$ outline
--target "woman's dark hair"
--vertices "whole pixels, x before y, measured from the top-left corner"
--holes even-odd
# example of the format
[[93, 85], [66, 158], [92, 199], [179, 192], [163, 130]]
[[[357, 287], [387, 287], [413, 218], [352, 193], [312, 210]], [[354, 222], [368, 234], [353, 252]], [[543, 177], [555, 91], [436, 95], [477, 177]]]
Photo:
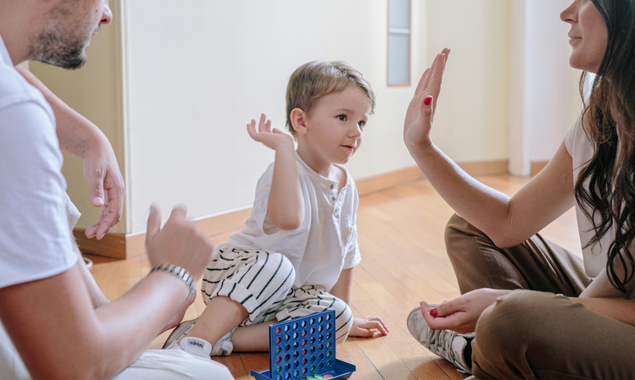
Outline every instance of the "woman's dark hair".
[[[607, 48], [593, 84], [591, 93], [587, 101], [583, 98], [585, 106], [582, 119], [585, 131], [594, 146], [594, 156], [582, 171], [575, 185], [575, 199], [588, 218], [592, 220], [596, 235], [588, 242], [587, 246], [598, 243], [602, 237], [608, 233], [611, 227], [615, 223], [615, 236], [608, 249], [608, 260], [606, 266], [606, 271], [611, 284], [622, 292], [626, 292], [625, 284], [632, 280], [635, 269], [635, 263], [631, 246], [635, 237], [635, 14], [635, 0], [591, 0], [605, 20], [608, 32]], [[583, 95], [587, 75], [586, 71], [580, 79], [580, 91]]]

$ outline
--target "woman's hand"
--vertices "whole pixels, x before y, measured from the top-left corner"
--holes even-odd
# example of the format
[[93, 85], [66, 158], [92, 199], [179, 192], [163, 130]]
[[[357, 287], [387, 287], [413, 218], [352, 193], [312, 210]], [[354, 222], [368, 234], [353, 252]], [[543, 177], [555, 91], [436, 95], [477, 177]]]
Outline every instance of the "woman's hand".
[[275, 128], [271, 129], [271, 121], [266, 119], [265, 114], [262, 114], [258, 126], [258, 131], [256, 131], [256, 123], [253, 119], [250, 124], [247, 124], [247, 129], [249, 134], [252, 139], [263, 144], [271, 149], [276, 150], [281, 146], [290, 146], [292, 150], [294, 146], [292, 137]]
[[444, 69], [450, 50], [446, 48], [436, 57], [431, 67], [426, 70], [421, 78], [416, 90], [413, 98], [409, 105], [404, 124], [404, 141], [409, 149], [421, 149], [431, 146], [430, 133], [431, 129], [437, 102], [440, 91]]
[[389, 330], [384, 321], [380, 317], [376, 316], [364, 318], [353, 318], [353, 324], [349, 333], [349, 337], [373, 337], [376, 329], [380, 332], [382, 336], [388, 335]]
[[151, 266], [163, 263], [173, 264], [181, 267], [188, 271], [195, 281], [201, 277], [211, 258], [214, 247], [208, 238], [199, 232], [193, 222], [185, 220], [186, 210], [180, 207], [174, 208], [168, 220], [162, 228], [160, 214], [157, 208], [153, 205], [150, 210], [148, 221], [146, 239], [146, 247]]
[[474, 332], [479, 317], [486, 308], [495, 302], [497, 298], [509, 294], [512, 290], [501, 290], [482, 288], [466, 293], [459, 297], [449, 301], [445, 301], [432, 310], [426, 302], [421, 302], [421, 312], [429, 327], [434, 330], [452, 330], [462, 334]]

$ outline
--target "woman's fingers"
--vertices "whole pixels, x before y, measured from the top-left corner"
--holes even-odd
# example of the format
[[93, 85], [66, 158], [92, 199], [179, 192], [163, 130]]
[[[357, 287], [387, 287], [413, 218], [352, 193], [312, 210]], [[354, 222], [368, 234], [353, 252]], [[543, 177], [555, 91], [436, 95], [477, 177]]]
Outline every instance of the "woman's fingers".
[[423, 74], [419, 82], [415, 91], [415, 96], [421, 92], [426, 86], [427, 82], [429, 78], [430, 68], [428, 68]]
[[[442, 79], [446, 64], [447, 60], [447, 54], [443, 53], [438, 55], [432, 70], [432, 74], [430, 76], [430, 81], [428, 87], [428, 93], [433, 96], [434, 100], [434, 104], [433, 106], [436, 110], [436, 103], [441, 89]], [[449, 50], [445, 49], [444, 48], [444, 53], [446, 50], [449, 54]]]

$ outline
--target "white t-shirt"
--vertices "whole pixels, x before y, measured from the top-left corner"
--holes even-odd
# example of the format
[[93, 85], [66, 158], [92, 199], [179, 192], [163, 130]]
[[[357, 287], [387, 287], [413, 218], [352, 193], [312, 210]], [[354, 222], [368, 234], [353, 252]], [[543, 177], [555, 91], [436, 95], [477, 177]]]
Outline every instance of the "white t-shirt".
[[272, 163], [258, 181], [251, 217], [246, 220], [244, 229], [229, 237], [227, 245], [245, 250], [256, 249], [282, 253], [290, 260], [296, 271], [294, 287], [300, 287], [306, 285], [319, 285], [330, 291], [337, 281], [342, 270], [356, 266], [361, 260], [357, 239], [356, 216], [359, 200], [354, 182], [346, 169], [338, 165], [346, 174], [346, 183], [338, 194], [338, 182], [322, 176], [311, 169], [296, 153], [297, 166], [304, 203], [304, 219], [298, 230], [284, 231], [277, 228], [268, 218], [267, 207], [271, 186], [274, 164]]
[[[593, 225], [576, 202], [575, 207], [580, 238], [583, 249], [583, 255], [586, 274], [590, 277], [597, 277], [606, 266], [608, 249], [615, 235], [615, 225], [607, 232], [599, 242], [587, 247], [587, 243], [595, 236]], [[568, 131], [565, 138], [565, 144], [573, 162], [573, 183], [576, 184], [580, 174], [587, 165], [593, 156], [594, 149], [583, 128], [581, 116], [579, 116]]]
[[56, 135], [54, 113], [41, 93], [27, 82], [14, 68], [3, 41], [0, 36], [0, 288], [53, 276], [64, 272], [74, 265], [78, 257], [72, 248], [69, 226], [64, 198], [66, 183], [61, 173], [62, 157]]
[[[598, 292], [603, 296], [610, 297], [620, 297], [624, 295], [615, 289], [610, 283], [606, 271], [606, 265], [608, 258], [608, 250], [615, 236], [615, 223], [599, 242], [586, 247], [587, 243], [595, 236], [593, 225], [576, 202], [575, 207], [580, 238], [583, 249], [583, 256], [586, 275], [595, 278], [593, 284]], [[577, 183], [580, 174], [593, 157], [594, 149], [584, 130], [582, 122], [582, 116], [579, 116], [568, 131], [565, 138], [565, 144], [568, 152], [572, 158], [573, 172], [573, 184]], [[626, 287], [628, 298], [635, 298], [635, 280], [632, 280], [624, 286]], [[621, 270], [617, 264], [616, 270]], [[597, 222], [601, 222], [598, 217]]]

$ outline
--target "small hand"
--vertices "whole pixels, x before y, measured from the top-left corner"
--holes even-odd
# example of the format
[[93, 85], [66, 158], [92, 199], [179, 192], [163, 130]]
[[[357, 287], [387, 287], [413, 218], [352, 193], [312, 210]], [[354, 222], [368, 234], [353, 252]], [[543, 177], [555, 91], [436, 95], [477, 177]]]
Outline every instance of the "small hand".
[[421, 78], [416, 90], [413, 98], [409, 105], [404, 124], [404, 139], [408, 147], [419, 148], [425, 148], [431, 145], [430, 134], [438, 97], [440, 92], [443, 74], [450, 49], [444, 49], [435, 59], [431, 67], [426, 70]]
[[475, 290], [464, 294], [450, 301], [445, 301], [434, 309], [430, 309], [429, 305], [425, 302], [421, 302], [421, 312], [429, 327], [434, 330], [442, 330], [446, 329], [455, 331], [462, 334], [476, 331], [474, 330], [479, 317], [486, 308], [495, 302], [497, 298], [508, 294], [510, 290], [498, 290], [485, 288]]
[[123, 210], [125, 191], [124, 181], [118, 166], [116, 158], [109, 143], [100, 145], [87, 151], [83, 163], [83, 168], [84, 174], [89, 183], [90, 189], [90, 195], [93, 206], [103, 208], [100, 216], [95, 224], [86, 229], [85, 234], [88, 238], [97, 237], [98, 241], [120, 220]]
[[193, 222], [185, 220], [186, 210], [181, 207], [174, 208], [168, 220], [161, 229], [161, 217], [157, 208], [153, 205], [150, 210], [147, 227], [146, 242], [146, 247], [151, 266], [163, 263], [173, 264], [181, 267], [188, 271], [195, 281], [201, 277], [211, 258], [214, 247], [210, 240], [199, 231]]
[[266, 119], [265, 114], [262, 114], [258, 126], [258, 132], [255, 127], [257, 123], [253, 119], [250, 124], [247, 124], [247, 129], [249, 134], [252, 139], [263, 144], [271, 149], [275, 150], [282, 145], [289, 145], [293, 148], [293, 138], [289, 135], [286, 134], [275, 128], [271, 129], [271, 121]]
[[353, 324], [349, 333], [349, 336], [354, 337], [373, 337], [376, 330], [380, 332], [382, 336], [388, 335], [389, 330], [384, 321], [380, 317], [376, 316], [364, 318], [353, 318]]

